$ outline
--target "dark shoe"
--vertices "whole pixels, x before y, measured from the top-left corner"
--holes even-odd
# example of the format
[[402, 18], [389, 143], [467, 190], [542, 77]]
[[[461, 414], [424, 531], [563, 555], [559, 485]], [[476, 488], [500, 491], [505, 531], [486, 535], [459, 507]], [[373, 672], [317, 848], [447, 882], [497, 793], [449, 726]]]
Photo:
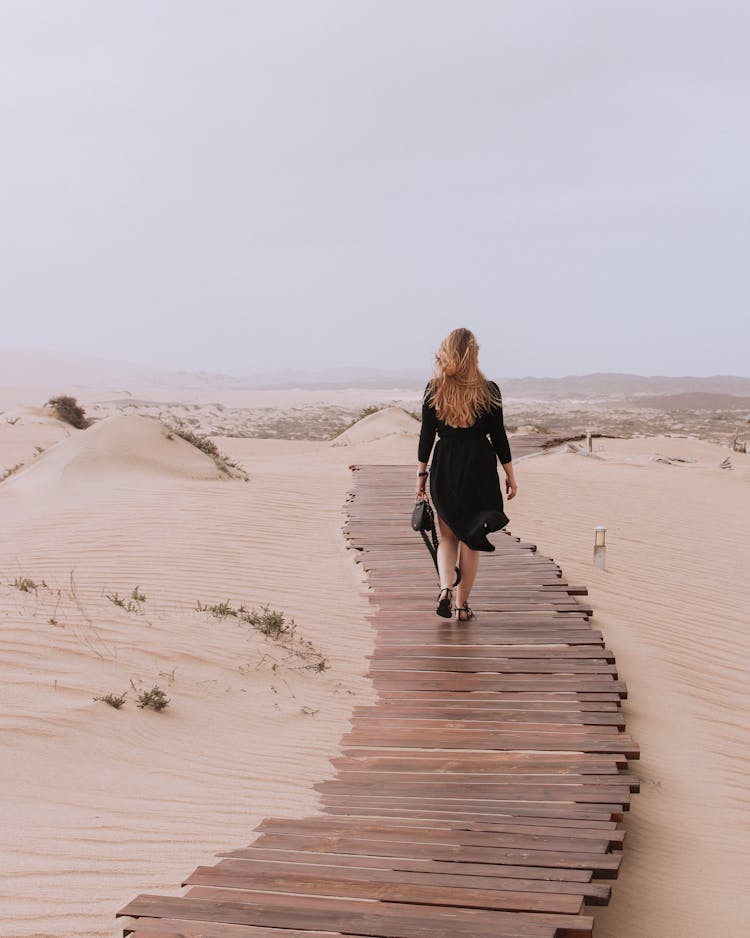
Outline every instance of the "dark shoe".
[[436, 614], [444, 618], [452, 618], [452, 589], [448, 588], [442, 588], [439, 594], [436, 610]]
[[458, 620], [463, 622], [468, 621], [475, 619], [475, 615], [468, 604], [469, 603], [464, 603], [463, 606], [457, 608], [457, 616]]

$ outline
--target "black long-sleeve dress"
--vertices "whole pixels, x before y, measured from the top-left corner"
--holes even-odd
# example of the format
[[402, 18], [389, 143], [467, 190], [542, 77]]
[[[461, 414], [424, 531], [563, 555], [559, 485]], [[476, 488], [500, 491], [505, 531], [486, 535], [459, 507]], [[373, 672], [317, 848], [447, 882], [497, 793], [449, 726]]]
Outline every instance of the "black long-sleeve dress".
[[439, 419], [430, 398], [430, 384], [425, 390], [422, 409], [422, 423], [418, 451], [418, 461], [428, 463], [436, 433], [439, 438], [434, 450], [430, 471], [430, 492], [436, 512], [460, 540], [474, 550], [495, 551], [494, 547], [486, 537], [487, 533], [503, 528], [509, 521], [503, 510], [503, 499], [497, 468], [498, 457], [502, 464], [511, 462], [511, 451], [503, 421], [502, 400], [497, 383], [488, 382], [493, 402], [489, 411], [482, 413], [471, 426], [464, 428], [453, 427]]

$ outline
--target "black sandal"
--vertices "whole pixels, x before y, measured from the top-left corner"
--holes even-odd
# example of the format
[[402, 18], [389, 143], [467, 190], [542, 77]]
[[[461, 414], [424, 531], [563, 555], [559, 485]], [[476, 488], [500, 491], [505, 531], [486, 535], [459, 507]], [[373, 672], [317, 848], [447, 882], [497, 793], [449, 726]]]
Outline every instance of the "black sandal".
[[436, 614], [444, 618], [452, 618], [452, 588], [442, 588], [438, 596], [438, 600], [436, 610]]
[[466, 601], [461, 607], [457, 607], [457, 617], [458, 621], [464, 622], [472, 620], [476, 618], [475, 615]]

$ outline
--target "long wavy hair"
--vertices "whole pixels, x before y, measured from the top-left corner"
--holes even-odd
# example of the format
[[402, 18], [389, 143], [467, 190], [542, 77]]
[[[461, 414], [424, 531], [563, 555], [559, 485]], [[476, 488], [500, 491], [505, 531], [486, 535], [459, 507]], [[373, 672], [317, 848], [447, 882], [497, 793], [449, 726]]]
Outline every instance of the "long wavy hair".
[[488, 382], [478, 365], [478, 343], [473, 333], [464, 327], [452, 331], [441, 343], [435, 357], [435, 367], [427, 392], [428, 398], [435, 408], [438, 418], [448, 425], [456, 427], [469, 427], [483, 413], [489, 411], [493, 404], [499, 404], [492, 392]]

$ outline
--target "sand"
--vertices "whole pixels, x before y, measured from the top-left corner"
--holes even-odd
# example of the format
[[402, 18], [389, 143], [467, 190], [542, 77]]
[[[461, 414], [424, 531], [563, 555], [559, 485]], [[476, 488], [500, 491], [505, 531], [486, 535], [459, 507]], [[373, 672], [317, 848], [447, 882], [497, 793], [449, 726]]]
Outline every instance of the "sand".
[[[596, 938], [741, 938], [748, 934], [748, 885], [750, 874], [750, 596], [750, 456], [730, 454], [735, 470], [719, 469], [728, 449], [690, 439], [596, 440], [594, 459], [568, 453], [527, 459], [518, 466], [520, 493], [510, 510], [513, 531], [531, 539], [562, 565], [570, 581], [587, 583], [596, 621], [617, 658], [618, 668], [630, 691], [624, 708], [629, 731], [641, 744], [642, 758], [635, 766], [642, 779], [642, 793], [633, 799], [623, 866], [610, 906], [596, 911]], [[607, 526], [607, 571], [592, 568], [593, 528], [599, 523]], [[696, 461], [675, 466], [654, 461], [657, 454]]]
[[[0, 773], [3, 797], [0, 824], [0, 934], [5, 938], [58, 935], [90, 938], [122, 934], [113, 912], [138, 892], [176, 892], [179, 879], [218, 850], [246, 844], [256, 823], [268, 815], [300, 816], [317, 810], [313, 783], [326, 777], [353, 706], [372, 699], [365, 673], [370, 642], [367, 589], [340, 532], [352, 463], [413, 461], [416, 437], [399, 413], [363, 422], [342, 444], [284, 440], [216, 439], [222, 450], [248, 470], [249, 482], [223, 478], [209, 459], [173, 440], [154, 421], [132, 416], [110, 420], [81, 433], [28, 409], [16, 423], [0, 423], [0, 467], [25, 459], [27, 466], [0, 485], [0, 657], [0, 731], [6, 747]], [[518, 464], [519, 496], [509, 509], [514, 533], [533, 540], [562, 564], [570, 581], [588, 583], [596, 615], [630, 690], [627, 727], [642, 745], [643, 793], [633, 801], [625, 863], [610, 908], [597, 910], [598, 938], [742, 938], [747, 932], [743, 903], [748, 870], [749, 690], [750, 651], [747, 532], [750, 520], [750, 457], [692, 439], [596, 440], [597, 459], [563, 452], [526, 459]], [[331, 666], [321, 674], [309, 669], [319, 658], [296, 656], [237, 620], [196, 611], [196, 601], [281, 609]], [[591, 567], [592, 528], [600, 522], [608, 527], [608, 570]], [[138, 709], [135, 696], [157, 683], [172, 700], [163, 713]], [[126, 691], [126, 705], [119, 711], [92, 697]], [[654, 460], [656, 454], [696, 460], [672, 465]], [[26, 576], [38, 584], [27, 593], [12, 585]], [[735, 469], [717, 468], [729, 454]]]

